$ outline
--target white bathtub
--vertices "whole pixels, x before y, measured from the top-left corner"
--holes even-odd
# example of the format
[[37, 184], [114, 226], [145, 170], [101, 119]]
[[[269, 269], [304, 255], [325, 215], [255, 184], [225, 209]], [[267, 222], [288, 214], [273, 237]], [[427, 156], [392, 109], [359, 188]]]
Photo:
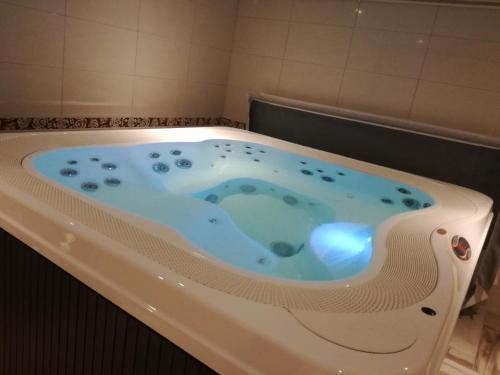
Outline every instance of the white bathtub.
[[[0, 226], [104, 296], [194, 356], [221, 373], [259, 373], [432, 374], [438, 370], [491, 220], [491, 199], [473, 191], [243, 131], [224, 128], [195, 128], [197, 129], [80, 131], [0, 135]], [[57, 185], [35, 173], [28, 160], [33, 153], [56, 148], [95, 145], [116, 145], [161, 142], [194, 142], [209, 139], [239, 140], [256, 143], [399, 181], [416, 187], [434, 197], [433, 207], [392, 217], [380, 226], [373, 239], [373, 258], [369, 266], [356, 277], [328, 282], [302, 282], [268, 278], [238, 270], [222, 262], [197, 256], [200, 250], [171, 228], [89, 199]], [[451, 247], [452, 238], [457, 235], [466, 238], [471, 246], [470, 258], [465, 260], [457, 258]]]

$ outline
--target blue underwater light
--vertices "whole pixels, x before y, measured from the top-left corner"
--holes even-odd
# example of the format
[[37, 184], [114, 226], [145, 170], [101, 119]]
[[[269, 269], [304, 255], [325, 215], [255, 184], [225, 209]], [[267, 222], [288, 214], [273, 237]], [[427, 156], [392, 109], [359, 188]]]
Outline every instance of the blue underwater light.
[[343, 222], [320, 225], [313, 230], [310, 236], [310, 242], [311, 248], [320, 261], [328, 266], [344, 267], [347, 274], [349, 269], [354, 266], [358, 269], [360, 264], [368, 264], [372, 255], [372, 244], [373, 228], [369, 226], [355, 223]]

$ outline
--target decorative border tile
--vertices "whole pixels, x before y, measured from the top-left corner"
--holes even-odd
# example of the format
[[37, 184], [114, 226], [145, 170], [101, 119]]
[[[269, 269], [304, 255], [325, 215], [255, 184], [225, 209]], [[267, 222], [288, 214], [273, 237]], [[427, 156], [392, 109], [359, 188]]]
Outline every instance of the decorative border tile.
[[218, 123], [216, 124], [220, 126], [224, 126], [231, 127], [241, 129], [248, 130], [247, 124], [242, 122], [237, 121], [221, 117], [222, 118], [218, 118]]
[[78, 129], [120, 128], [142, 128], [173, 127], [190, 127], [213, 126], [224, 126], [242, 129], [246, 129], [246, 124], [241, 122], [230, 120], [225, 118], [213, 117], [203, 117], [187, 118], [183, 117], [167, 118], [142, 118], [126, 117], [112, 118], [108, 117], [104, 118], [89, 118], [83, 117], [81, 118], [0, 118], [0, 131], [22, 131], [45, 130]]

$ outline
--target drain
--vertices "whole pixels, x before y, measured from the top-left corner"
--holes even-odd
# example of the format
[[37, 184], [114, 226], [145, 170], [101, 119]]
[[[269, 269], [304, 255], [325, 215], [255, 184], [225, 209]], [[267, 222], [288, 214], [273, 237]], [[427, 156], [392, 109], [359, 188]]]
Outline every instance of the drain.
[[411, 209], [419, 209], [421, 206], [420, 202], [414, 199], [410, 198], [406, 198], [402, 200], [402, 203], [407, 207]]
[[97, 190], [99, 186], [96, 183], [92, 182], [84, 182], [80, 185], [81, 187], [81, 189], [88, 192], [92, 192]]
[[252, 185], [245, 184], [240, 186], [240, 190], [245, 193], [252, 193], [256, 191], [256, 187]]
[[168, 172], [170, 168], [169, 167], [167, 164], [160, 162], [156, 162], [158, 163], [154, 163], [152, 167], [153, 171], [160, 174], [163, 174]]
[[263, 265], [268, 263], [269, 262], [267, 258], [265, 257], [260, 257], [257, 261], [258, 264]]
[[214, 204], [217, 203], [218, 199], [218, 196], [215, 194], [209, 194], [205, 199], [205, 201], [209, 202]]
[[397, 191], [403, 194], [407, 195], [411, 194], [411, 191], [403, 187], [399, 187], [398, 189], [397, 187]]
[[184, 169], [188, 169], [192, 167], [192, 163], [190, 160], [186, 159], [177, 159], [175, 162], [176, 166], [179, 168]]
[[298, 201], [295, 197], [288, 195], [287, 195], [283, 197], [283, 201], [287, 204], [292, 206], [297, 204], [298, 202]]
[[117, 167], [117, 165], [113, 163], [103, 163], [101, 166], [103, 169], [111, 171], [111, 170], [115, 170]]
[[107, 178], [104, 181], [106, 185], [112, 187], [116, 187], [120, 185], [121, 184], [121, 180], [117, 178], [111, 177]]
[[386, 204], [394, 204], [394, 201], [392, 199], [385, 197], [383, 197], [379, 200], [382, 200], [380, 201]]
[[70, 168], [64, 168], [60, 170], [60, 174], [65, 177], [73, 177], [77, 175], [78, 173], [78, 171], [74, 169]]
[[429, 307], [422, 307], [421, 310], [424, 314], [431, 316], [434, 316], [438, 313], [435, 310]]
[[300, 247], [296, 248], [292, 245], [286, 242], [280, 242], [282, 241], [278, 242], [275, 242], [271, 243], [270, 247], [273, 253], [280, 257], [290, 257], [297, 254], [305, 246], [301, 245]]

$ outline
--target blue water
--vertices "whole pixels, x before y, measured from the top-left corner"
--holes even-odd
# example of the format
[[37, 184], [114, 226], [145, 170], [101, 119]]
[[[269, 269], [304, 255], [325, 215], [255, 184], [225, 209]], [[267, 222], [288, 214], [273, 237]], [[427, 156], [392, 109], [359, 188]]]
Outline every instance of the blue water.
[[372, 258], [372, 238], [379, 224], [391, 216], [401, 213], [425, 208], [433, 204], [432, 198], [418, 189], [398, 182], [348, 169], [329, 163], [284, 152], [267, 146], [237, 141], [210, 140], [202, 142], [182, 143], [160, 143], [129, 146], [66, 148], [41, 153], [32, 160], [36, 171], [63, 186], [98, 201], [174, 228], [206, 254], [229, 265], [268, 276], [288, 279], [317, 281], [336, 280], [352, 277], [365, 269]]

